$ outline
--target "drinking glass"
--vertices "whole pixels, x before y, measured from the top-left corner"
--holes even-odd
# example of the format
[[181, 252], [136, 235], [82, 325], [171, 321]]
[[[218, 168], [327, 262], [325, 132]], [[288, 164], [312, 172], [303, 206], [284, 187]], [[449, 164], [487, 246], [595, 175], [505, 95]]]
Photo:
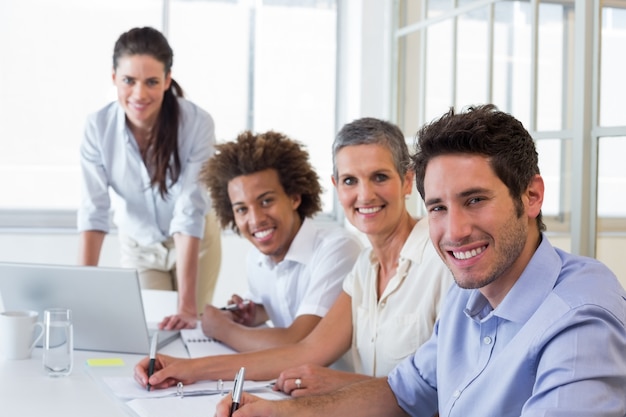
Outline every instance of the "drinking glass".
[[43, 347], [43, 366], [48, 375], [53, 377], [66, 376], [71, 373], [73, 365], [73, 334], [72, 313], [70, 309], [60, 308], [53, 308], [44, 311], [44, 319], [45, 337]]

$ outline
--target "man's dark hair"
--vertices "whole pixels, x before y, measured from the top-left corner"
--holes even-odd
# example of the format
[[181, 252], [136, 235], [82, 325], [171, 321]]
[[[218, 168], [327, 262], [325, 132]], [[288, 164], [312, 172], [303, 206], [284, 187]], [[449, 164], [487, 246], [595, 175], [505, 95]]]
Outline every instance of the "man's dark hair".
[[[538, 157], [534, 142], [528, 131], [523, 127], [522, 123], [509, 114], [498, 110], [496, 106], [488, 104], [469, 107], [464, 111], [457, 113], [452, 108], [440, 118], [422, 127], [417, 133], [415, 145], [415, 152], [412, 158], [412, 165], [416, 175], [416, 185], [420, 194], [424, 199], [424, 177], [428, 163], [437, 156], [452, 154], [479, 154], [487, 157], [491, 167], [499, 179], [506, 185], [515, 204], [518, 216], [522, 216], [523, 210], [522, 195], [535, 175], [539, 174]], [[536, 219], [539, 231], [545, 231], [545, 226], [540, 212]]]

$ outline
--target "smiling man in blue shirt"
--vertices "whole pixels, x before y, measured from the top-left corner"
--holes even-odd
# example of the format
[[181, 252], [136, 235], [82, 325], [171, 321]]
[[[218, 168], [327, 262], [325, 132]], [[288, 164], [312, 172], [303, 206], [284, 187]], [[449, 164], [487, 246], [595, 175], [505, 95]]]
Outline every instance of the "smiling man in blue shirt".
[[[426, 204], [429, 215], [430, 237], [439, 254], [453, 273], [456, 282], [447, 297], [432, 336], [415, 354], [399, 364], [388, 377], [351, 385], [330, 395], [291, 401], [268, 402], [247, 395], [235, 417], [266, 416], [431, 416], [437, 412], [443, 417], [565, 416], [626, 417], [626, 293], [610, 269], [594, 259], [571, 255], [552, 246], [545, 235], [541, 214], [544, 190], [533, 140], [520, 122], [490, 105], [471, 108], [458, 114], [451, 110], [440, 119], [422, 128], [418, 133], [417, 151], [413, 158], [417, 187]], [[227, 399], [218, 406], [217, 417], [225, 416], [229, 405]]]

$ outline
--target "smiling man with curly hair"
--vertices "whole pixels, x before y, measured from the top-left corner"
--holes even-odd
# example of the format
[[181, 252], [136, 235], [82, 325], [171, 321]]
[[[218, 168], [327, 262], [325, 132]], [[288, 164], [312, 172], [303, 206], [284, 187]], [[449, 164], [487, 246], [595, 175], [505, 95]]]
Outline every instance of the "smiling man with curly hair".
[[[326, 313], [340, 292], [343, 279], [351, 269], [361, 248], [358, 239], [341, 227], [319, 228], [310, 219], [321, 210], [321, 188], [318, 176], [310, 164], [308, 153], [302, 145], [280, 133], [272, 131], [256, 135], [246, 130], [234, 141], [218, 145], [216, 155], [206, 163], [199, 178], [209, 189], [217, 216], [223, 228], [229, 227], [254, 245], [247, 258], [249, 293], [245, 299], [235, 294], [229, 302], [238, 306], [235, 311], [223, 312], [212, 306], [206, 306], [202, 319], [204, 334], [222, 341], [239, 351], [253, 350], [297, 342], [309, 333]], [[274, 327], [259, 326], [270, 319]]]

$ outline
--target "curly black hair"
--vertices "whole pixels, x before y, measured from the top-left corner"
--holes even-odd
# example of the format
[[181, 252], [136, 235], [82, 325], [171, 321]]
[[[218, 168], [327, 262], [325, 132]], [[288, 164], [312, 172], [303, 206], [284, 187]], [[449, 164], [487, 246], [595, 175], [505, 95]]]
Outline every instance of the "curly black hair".
[[216, 145], [216, 154], [206, 162], [201, 170], [199, 179], [209, 190], [212, 200], [212, 205], [223, 229], [229, 227], [237, 233], [240, 233], [236, 225], [228, 192], [228, 185], [231, 180], [239, 176], [251, 174], [269, 169], [273, 169], [277, 171], [280, 183], [287, 195], [301, 195], [301, 203], [297, 210], [301, 219], [311, 217], [322, 209], [321, 197], [322, 189], [318, 176], [309, 161], [309, 155], [304, 145], [278, 132], [270, 131], [256, 135], [249, 131], [244, 131], [233, 141]]

